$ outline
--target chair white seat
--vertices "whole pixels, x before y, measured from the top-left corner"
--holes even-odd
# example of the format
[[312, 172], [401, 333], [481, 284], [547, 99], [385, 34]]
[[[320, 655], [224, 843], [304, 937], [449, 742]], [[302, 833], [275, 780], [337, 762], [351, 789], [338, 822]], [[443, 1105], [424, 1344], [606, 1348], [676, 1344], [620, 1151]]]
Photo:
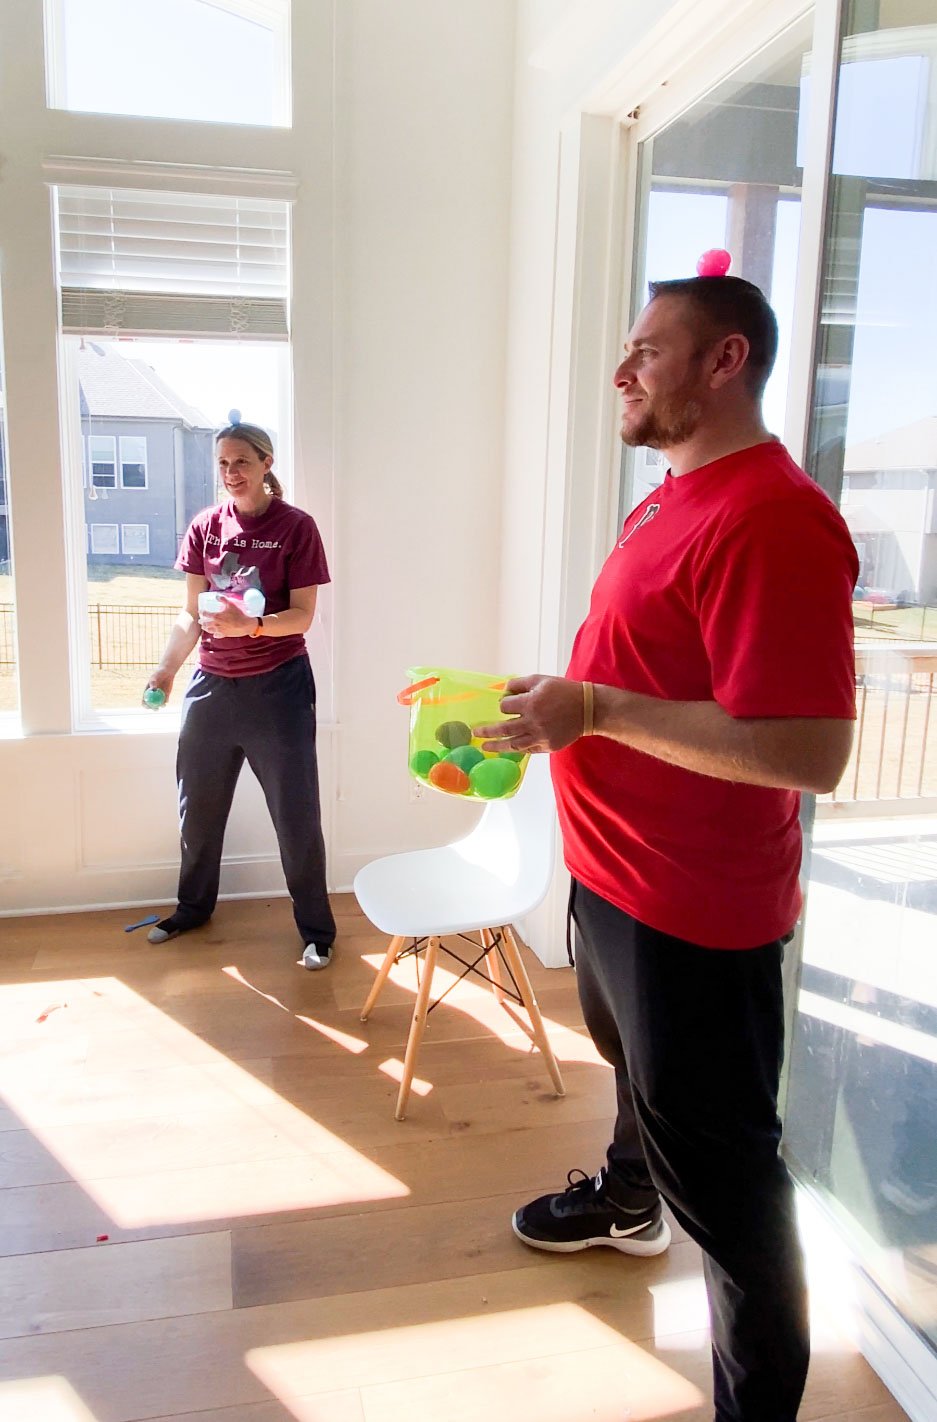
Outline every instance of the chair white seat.
[[361, 1014], [362, 1022], [368, 1017], [391, 970], [411, 940], [419, 952], [425, 939], [425, 964], [413, 1013], [396, 1115], [403, 1120], [417, 1054], [429, 1008], [431, 982], [438, 952], [445, 949], [444, 936], [479, 932], [491, 987], [500, 1003], [509, 999], [500, 965], [505, 965], [530, 1019], [532, 1036], [544, 1057], [558, 1095], [564, 1094], [563, 1085], [513, 933], [512, 924], [540, 904], [549, 887], [553, 869], [555, 813], [547, 756], [532, 756], [518, 793], [509, 800], [490, 802], [471, 834], [447, 846], [386, 856], [360, 869], [353, 886], [361, 908], [374, 925], [393, 938]]
[[424, 937], [436, 934], [469, 932], [510, 922], [521, 916], [517, 910], [518, 897], [516, 885], [490, 868], [470, 862], [461, 855], [456, 845], [441, 848], [397, 854], [374, 862], [360, 871], [353, 884], [361, 908], [374, 925], [391, 936]]

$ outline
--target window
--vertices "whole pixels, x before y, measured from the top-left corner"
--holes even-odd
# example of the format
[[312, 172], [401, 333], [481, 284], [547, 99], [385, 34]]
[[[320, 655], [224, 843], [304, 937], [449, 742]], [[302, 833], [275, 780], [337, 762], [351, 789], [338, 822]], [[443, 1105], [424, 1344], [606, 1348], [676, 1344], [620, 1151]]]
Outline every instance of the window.
[[[65, 416], [72, 462], [70, 503], [76, 537], [80, 506], [91, 533], [84, 566], [76, 570], [86, 595], [87, 671], [81, 699], [86, 714], [140, 706], [141, 686], [160, 656], [184, 596], [184, 578], [173, 568], [179, 545], [194, 514], [217, 500], [213, 437], [233, 408], [272, 433], [279, 474], [289, 488], [289, 362], [287, 297], [288, 205], [282, 201], [221, 195], [61, 186], [57, 192]], [[95, 533], [97, 500], [117, 497], [124, 522]], [[79, 497], [79, 437], [87, 439], [93, 482]], [[99, 482], [109, 473], [109, 489]]]
[[149, 554], [149, 526], [145, 524], [121, 524], [121, 535], [122, 551], [125, 556], [145, 556]]
[[121, 487], [125, 489], [145, 489], [147, 485], [147, 442], [145, 436], [120, 436]]
[[[799, 116], [802, 102], [801, 73], [811, 43], [812, 21], [807, 17], [678, 117], [641, 143], [640, 229], [644, 235], [635, 269], [634, 311], [641, 309], [648, 298], [648, 282], [695, 276], [697, 258], [708, 248], [727, 248], [732, 256], [731, 273], [758, 284], [772, 302], [779, 324], [779, 354], [765, 392], [764, 411], [768, 428], [783, 434], [794, 308], [794, 289], [800, 239], [802, 169], [798, 165]], [[659, 484], [665, 470], [652, 451], [639, 449], [625, 453], [621, 516]]]
[[63, 331], [96, 337], [169, 335], [274, 340], [287, 338], [287, 277], [288, 205], [282, 201], [211, 194], [173, 193], [65, 186], [56, 189]]
[[0, 342], [0, 715], [17, 710], [18, 700], [14, 586], [12, 572], [12, 558], [9, 501], [7, 482], [5, 395], [2, 361], [2, 342]]
[[[48, 84], [51, 106], [79, 111], [271, 126], [290, 125], [289, 68], [289, 0], [131, 0], [51, 0], [48, 51]], [[233, 82], [233, 76], [241, 76], [245, 82]]]
[[92, 476], [92, 487], [107, 489], [116, 487], [116, 441], [113, 435], [91, 435], [89, 439], [89, 454]]
[[119, 553], [118, 536], [118, 526], [114, 524], [106, 524], [92, 523], [90, 527], [90, 542], [92, 555], [114, 555]]
[[815, 388], [807, 464], [840, 505], [862, 566], [854, 606], [858, 715], [851, 760], [836, 793], [817, 804], [810, 856], [799, 1001], [790, 1042], [790, 1085], [785, 1124], [787, 1149], [802, 1178], [826, 1199], [882, 1297], [937, 1351], [933, 1266], [937, 1223], [937, 967], [934, 952], [937, 903], [937, 845], [933, 815], [937, 800], [937, 560], [932, 481], [937, 480], [937, 290], [932, 276], [937, 235], [937, 25], [933, 5], [893, 0], [871, 7], [851, 1], [845, 10], [820, 302]]
[[[173, 567], [181, 540], [195, 513], [218, 500], [213, 437], [234, 406], [271, 433], [277, 454], [275, 468], [289, 490], [289, 349], [287, 344], [198, 340], [91, 340], [73, 335], [63, 339], [67, 413], [94, 458], [99, 445], [116, 443], [121, 479], [117, 491], [91, 485], [82, 489], [75, 441], [73, 508], [81, 505], [88, 530], [87, 550], [79, 573], [86, 592], [79, 625], [87, 628], [87, 679], [84, 690], [85, 715], [139, 708], [142, 686], [161, 655], [184, 596], [184, 577]], [[103, 511], [142, 513], [145, 498], [146, 519], [100, 523], [101, 499], [113, 499]], [[105, 433], [122, 422], [138, 427], [147, 420], [153, 432], [144, 436]], [[127, 482], [128, 466], [143, 465], [145, 494]]]

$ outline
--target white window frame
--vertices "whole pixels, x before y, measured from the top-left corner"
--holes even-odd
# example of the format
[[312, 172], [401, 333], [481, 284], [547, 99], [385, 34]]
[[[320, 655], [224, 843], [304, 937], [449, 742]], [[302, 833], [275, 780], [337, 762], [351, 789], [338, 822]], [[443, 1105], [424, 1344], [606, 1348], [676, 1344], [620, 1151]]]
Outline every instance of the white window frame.
[[[271, 29], [274, 40], [274, 104], [271, 124], [262, 126], [267, 129], [288, 128], [292, 126], [291, 30], [297, 29], [296, 17], [291, 15], [291, 9], [299, 10], [304, 0], [260, 0], [201, 0], [205, 4]], [[70, 109], [66, 103], [66, 80], [64, 58], [64, 5], [68, 0], [44, 0], [45, 20], [45, 86], [47, 107], [69, 114], [81, 115], [87, 111]], [[209, 124], [230, 122], [223, 120], [203, 120], [179, 118], [162, 118], [139, 114], [108, 114], [106, 120], [140, 119], [146, 122]]]
[[[695, 62], [677, 81], [640, 106], [628, 129], [631, 224], [639, 197], [638, 153], [641, 144], [652, 137], [764, 48], [813, 8], [815, 12], [812, 72], [822, 81], [813, 87], [825, 100], [812, 105], [804, 152], [805, 162], [801, 206], [801, 233], [794, 306], [799, 318], [793, 336], [783, 439], [795, 459], [804, 460], [807, 450], [807, 422], [812, 402], [816, 327], [819, 304], [824, 222], [827, 202], [829, 159], [832, 146], [839, 50], [840, 18], [843, 0], [818, 0], [814, 7], [799, 0], [781, 0], [764, 15], [753, 17], [754, 29], [742, 25], [709, 79]], [[623, 332], [628, 329], [634, 275], [630, 265], [635, 242], [628, 245], [629, 266], [623, 295], [621, 320]]]
[[[54, 108], [58, 0], [0, 6], [4, 48], [19, 57], [0, 90], [0, 126], [17, 158], [4, 173], [4, 200], [0, 207], [0, 245], [3, 249], [3, 342], [17, 360], [6, 362], [11, 537], [18, 551], [14, 573], [18, 622], [20, 704], [16, 730], [23, 736], [70, 736], [74, 731], [137, 732], [142, 718], [91, 715], [84, 551], [87, 545], [76, 385], [61, 354], [53, 184], [67, 183], [283, 198], [290, 203], [290, 342], [296, 382], [307, 394], [291, 407], [292, 428], [280, 430], [284, 467], [292, 469], [295, 502], [314, 511], [327, 548], [334, 548], [334, 491], [335, 351], [333, 338], [335, 193], [324, 177], [334, 165], [333, 138], [335, 11], [332, 5], [295, 3], [290, 18], [290, 63], [296, 62], [302, 83], [290, 78], [292, 128], [91, 114]], [[334, 606], [330, 594], [322, 592], [310, 648], [317, 679], [320, 729], [333, 733]], [[68, 540], [48, 540], [48, 527], [67, 526]], [[157, 724], [169, 731], [176, 712], [169, 707]]]
[[[150, 553], [150, 528], [148, 523], [124, 523], [120, 524], [121, 536], [121, 554], [125, 556], [148, 557]], [[145, 547], [141, 549], [127, 549], [127, 530], [142, 530], [145, 534]]]
[[[92, 434], [88, 434], [88, 463], [90, 483], [89, 487], [112, 490], [118, 488], [117, 437], [113, 435]], [[92, 445], [94, 441], [105, 441], [109, 441], [113, 453], [110, 461], [113, 467], [113, 482], [104, 484], [97, 483], [94, 468], [95, 461], [92, 451]]]
[[5, 415], [4, 392], [0, 388], [0, 513], [8, 514], [8, 505], [9, 501], [8, 486], [9, 474], [5, 443]]
[[[95, 522], [89, 524], [90, 557], [120, 556], [120, 542], [119, 525], [115, 523], [101, 523]], [[105, 549], [96, 546], [96, 531], [105, 529], [113, 530], [114, 547]]]
[[[832, 144], [839, 48], [841, 2], [806, 4], [801, 0], [785, 0], [768, 14], [753, 17], [751, 25], [743, 25], [722, 50], [717, 63], [695, 63], [646, 102], [636, 107], [628, 116], [625, 165], [628, 173], [626, 271], [621, 290], [620, 326], [622, 342], [634, 316], [635, 255], [641, 187], [640, 156], [642, 146], [758, 54], [814, 10], [812, 71], [821, 78], [820, 90], [826, 102], [812, 105], [805, 143], [804, 179], [800, 203], [800, 236], [794, 304], [796, 319], [792, 339], [783, 440], [795, 459], [802, 463], [807, 455], [808, 420], [813, 394], [815, 348], [830, 151]], [[610, 478], [608, 538], [617, 534], [619, 521], [620, 452], [616, 447]]]
[[[141, 492], [148, 489], [148, 441], [146, 435], [120, 435], [119, 440], [119, 448], [120, 488], [135, 492]], [[138, 464], [142, 462], [144, 479], [142, 484], [126, 484], [124, 477], [124, 471], [125, 463]], [[124, 443], [130, 440], [141, 440], [143, 444], [143, 460], [125, 460], [124, 453]]]

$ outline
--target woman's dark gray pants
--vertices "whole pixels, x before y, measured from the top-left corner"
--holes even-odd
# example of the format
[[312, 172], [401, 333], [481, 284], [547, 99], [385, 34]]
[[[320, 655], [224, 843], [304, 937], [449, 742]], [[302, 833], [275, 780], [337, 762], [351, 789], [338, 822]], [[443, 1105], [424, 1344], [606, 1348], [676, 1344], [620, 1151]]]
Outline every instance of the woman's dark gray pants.
[[213, 912], [218, 894], [224, 833], [238, 777], [245, 759], [262, 787], [277, 837], [282, 865], [293, 904], [296, 924], [304, 944], [330, 945], [335, 937], [335, 924], [327, 894], [316, 753], [315, 685], [308, 659], [302, 655], [265, 674], [243, 677], [223, 677], [196, 669], [183, 704], [177, 760], [181, 847], [177, 919], [191, 928], [206, 921]]

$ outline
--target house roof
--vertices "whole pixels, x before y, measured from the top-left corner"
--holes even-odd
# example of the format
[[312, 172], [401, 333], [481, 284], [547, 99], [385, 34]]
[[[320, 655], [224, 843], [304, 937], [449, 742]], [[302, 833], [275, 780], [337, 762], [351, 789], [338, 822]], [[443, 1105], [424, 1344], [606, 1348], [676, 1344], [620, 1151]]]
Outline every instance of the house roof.
[[873, 439], [848, 447], [845, 453], [845, 472], [859, 472], [910, 469], [937, 469], [937, 414], [885, 433]]
[[129, 359], [94, 342], [84, 341], [77, 354], [81, 412], [82, 416], [171, 420], [191, 427], [212, 429], [211, 422], [195, 407], [189, 404], [161, 379], [151, 367], [141, 360]]

